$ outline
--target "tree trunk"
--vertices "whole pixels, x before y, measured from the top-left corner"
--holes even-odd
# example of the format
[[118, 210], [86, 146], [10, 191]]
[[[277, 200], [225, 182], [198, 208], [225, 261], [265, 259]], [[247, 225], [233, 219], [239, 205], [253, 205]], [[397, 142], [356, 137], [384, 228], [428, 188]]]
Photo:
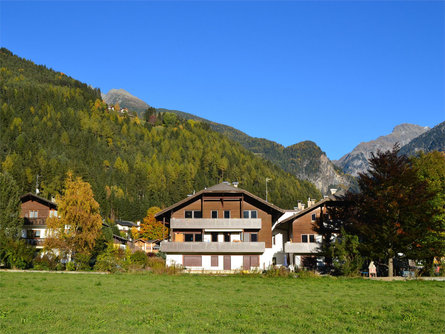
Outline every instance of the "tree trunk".
[[388, 261], [388, 277], [393, 277], [393, 257], [390, 257]]

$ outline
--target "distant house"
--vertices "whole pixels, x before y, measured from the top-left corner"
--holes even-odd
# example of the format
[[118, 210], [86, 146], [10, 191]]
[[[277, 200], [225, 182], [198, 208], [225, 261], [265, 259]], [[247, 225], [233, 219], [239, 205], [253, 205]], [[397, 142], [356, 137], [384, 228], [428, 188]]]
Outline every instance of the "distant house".
[[129, 231], [133, 227], [137, 228], [138, 230], [140, 229], [139, 225], [140, 225], [139, 223], [135, 223], [130, 221], [119, 220], [115, 220], [117, 221], [115, 222], [117, 226], [120, 231]]
[[158, 253], [160, 248], [160, 244], [161, 240], [147, 240], [139, 239], [134, 241], [134, 246], [138, 249], [139, 249], [147, 253]]
[[46, 220], [50, 217], [56, 217], [58, 216], [56, 203], [31, 193], [27, 193], [21, 197], [21, 215], [24, 219], [24, 224], [22, 232], [22, 238], [24, 238], [28, 244], [35, 246], [39, 249], [43, 248], [43, 244], [44, 240], [47, 236], [47, 229]]

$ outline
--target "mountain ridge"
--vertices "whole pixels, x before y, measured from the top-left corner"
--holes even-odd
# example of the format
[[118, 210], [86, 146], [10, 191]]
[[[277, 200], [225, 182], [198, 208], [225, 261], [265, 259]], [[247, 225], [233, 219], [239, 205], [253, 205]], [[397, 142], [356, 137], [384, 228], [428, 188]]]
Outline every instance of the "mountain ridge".
[[[311, 141], [305, 141], [291, 145], [286, 147], [280, 144], [265, 138], [252, 137], [242, 131], [230, 126], [215, 122], [193, 114], [173, 109], [159, 108], [155, 109], [160, 112], [170, 112], [175, 114], [184, 119], [190, 119], [208, 123], [211, 129], [224, 135], [230, 139], [239, 143], [254, 154], [274, 163], [286, 171], [302, 179], [314, 183], [323, 194], [328, 194], [329, 188], [336, 187], [347, 188], [354, 184], [354, 179], [340, 171], [329, 159], [317, 144]], [[125, 103], [120, 106], [131, 107]], [[305, 159], [301, 159], [304, 155]]]
[[334, 164], [344, 171], [342, 172], [355, 176], [366, 171], [369, 167], [368, 161], [371, 156], [371, 153], [375, 153], [379, 150], [383, 151], [391, 149], [397, 143], [402, 147], [418, 136], [429, 130], [429, 127], [425, 127], [413, 124], [403, 123], [394, 127], [392, 132], [389, 134], [380, 136], [376, 139], [358, 144], [352, 151], [344, 155], [338, 160], [333, 161]]

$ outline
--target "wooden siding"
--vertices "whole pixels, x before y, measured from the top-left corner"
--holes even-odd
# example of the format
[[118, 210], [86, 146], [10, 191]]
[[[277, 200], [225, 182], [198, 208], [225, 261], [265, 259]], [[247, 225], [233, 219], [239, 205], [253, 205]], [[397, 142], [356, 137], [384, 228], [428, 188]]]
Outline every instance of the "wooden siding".
[[298, 218], [292, 223], [292, 230], [293, 234], [292, 238], [292, 242], [302, 242], [302, 234], [317, 234], [313, 229], [314, 220], [313, 222], [312, 217], [312, 216], [315, 212], [316, 216], [316, 219], [319, 219], [321, 211], [319, 207]]
[[212, 196], [206, 195], [180, 208], [176, 211], [172, 212], [171, 218], [185, 218], [185, 211], [202, 211], [202, 218], [211, 218], [212, 211], [218, 211], [218, 218], [224, 218], [224, 210], [230, 210], [230, 218], [243, 218], [243, 210], [256, 210], [258, 215], [257, 217], [261, 219], [261, 228], [258, 234], [258, 241], [265, 242], [265, 248], [272, 248], [272, 215], [260, 208], [250, 203], [247, 197], [247, 201], [242, 194], [231, 194], [230, 196], [218, 195], [213, 194]]
[[50, 208], [47, 206], [39, 202], [30, 200], [25, 202], [21, 204], [21, 217], [28, 217], [29, 215], [29, 211], [38, 211], [38, 218], [43, 218], [45, 219], [49, 217]]

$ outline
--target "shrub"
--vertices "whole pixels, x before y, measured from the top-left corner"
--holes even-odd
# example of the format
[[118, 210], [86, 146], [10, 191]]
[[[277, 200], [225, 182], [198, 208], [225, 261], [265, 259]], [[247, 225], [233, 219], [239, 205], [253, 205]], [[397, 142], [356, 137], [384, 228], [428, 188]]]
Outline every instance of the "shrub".
[[74, 261], [76, 266], [76, 270], [82, 271], [86, 271], [91, 270], [90, 263], [91, 256], [89, 254], [81, 253], [76, 253], [74, 257]]
[[264, 276], [269, 277], [294, 277], [294, 274], [287, 269], [286, 267], [280, 266], [270, 266], [268, 269], [263, 272]]
[[144, 251], [136, 251], [130, 255], [130, 263], [133, 265], [137, 265], [143, 268], [147, 267], [148, 265], [149, 258], [148, 257]]
[[3, 261], [8, 268], [21, 269], [26, 269], [31, 267], [34, 258], [35, 248], [29, 245], [23, 240], [9, 240], [5, 243], [5, 247], [2, 253]]
[[41, 254], [40, 253], [34, 258], [33, 263], [33, 268], [36, 270], [56, 270], [58, 265], [59, 263], [60, 265], [59, 258], [53, 254], [49, 253]]
[[296, 273], [296, 277], [301, 278], [318, 278], [321, 276], [314, 271], [308, 270], [304, 270], [304, 269], [302, 270], [297, 270]]
[[98, 256], [96, 263], [93, 269], [99, 271], [118, 272], [123, 272], [127, 270], [130, 263], [129, 258], [129, 253], [119, 248], [115, 248], [113, 244], [109, 242], [109, 244], [105, 251]]
[[69, 271], [75, 271], [76, 269], [76, 264], [75, 266], [74, 262], [70, 261], [71, 262], [66, 263], [66, 270]]

